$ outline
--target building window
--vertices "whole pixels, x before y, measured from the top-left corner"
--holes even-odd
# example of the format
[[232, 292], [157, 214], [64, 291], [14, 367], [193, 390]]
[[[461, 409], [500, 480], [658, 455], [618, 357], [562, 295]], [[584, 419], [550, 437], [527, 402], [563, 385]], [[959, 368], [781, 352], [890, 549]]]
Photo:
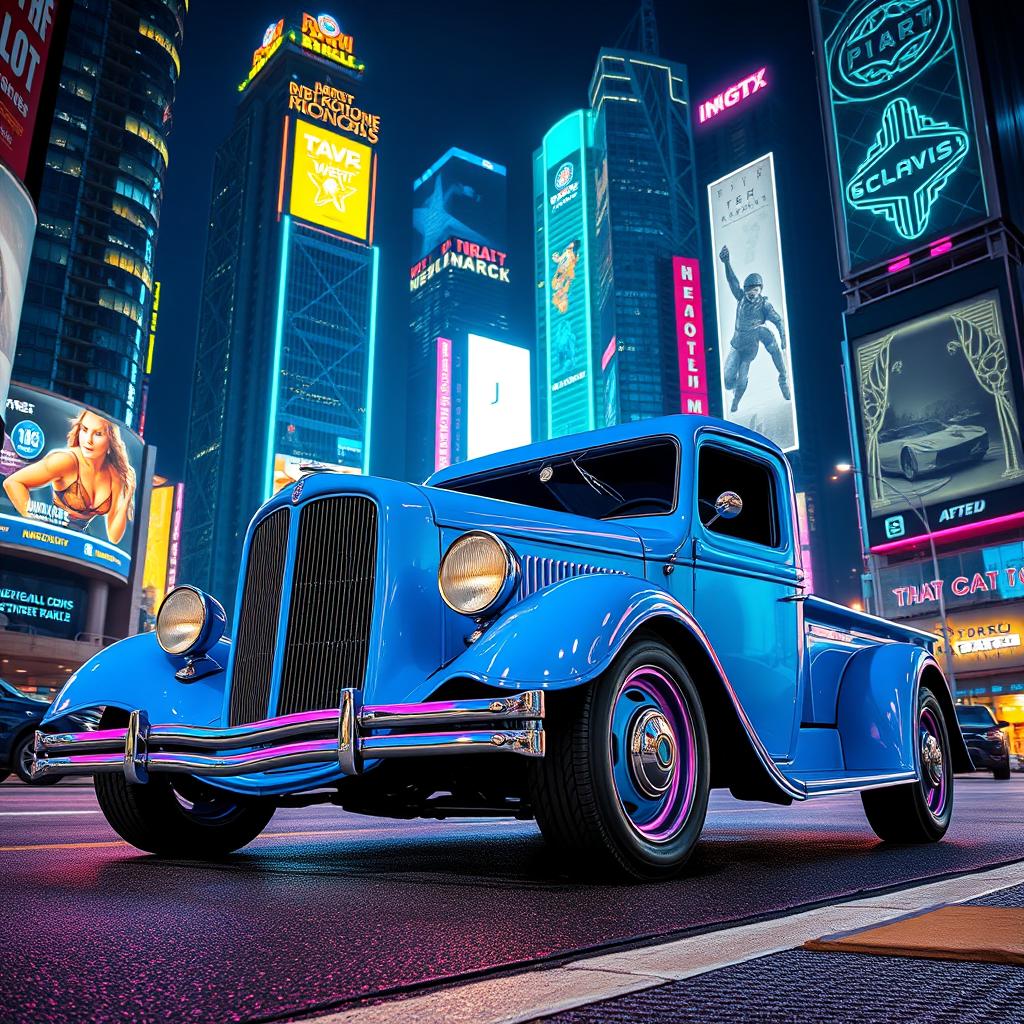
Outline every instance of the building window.
[[168, 161], [168, 149], [160, 133], [150, 125], [131, 115], [127, 115], [125, 119], [125, 126], [126, 130], [136, 135], [154, 147], [163, 159], [166, 168]]
[[140, 19], [139, 32], [144, 36], [155, 41], [170, 55], [175, 67], [177, 74], [180, 74], [180, 59], [173, 42], [164, 32], [144, 19]]

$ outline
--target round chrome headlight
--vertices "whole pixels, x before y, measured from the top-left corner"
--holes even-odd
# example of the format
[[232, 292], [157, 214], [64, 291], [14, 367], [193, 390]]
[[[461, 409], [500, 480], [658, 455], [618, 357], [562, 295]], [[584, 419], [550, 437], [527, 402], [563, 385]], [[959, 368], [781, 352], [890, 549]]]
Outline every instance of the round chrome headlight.
[[184, 656], [205, 653], [223, 634], [226, 618], [223, 608], [215, 599], [192, 587], [184, 586], [172, 590], [164, 599], [157, 614], [156, 631], [158, 642], [164, 651], [170, 654]]
[[477, 616], [500, 608], [510, 596], [518, 578], [518, 563], [513, 552], [504, 542], [492, 534], [480, 531], [474, 531], [465, 534], [452, 543], [442, 559], [439, 571], [439, 587], [442, 598], [451, 609], [463, 615]]

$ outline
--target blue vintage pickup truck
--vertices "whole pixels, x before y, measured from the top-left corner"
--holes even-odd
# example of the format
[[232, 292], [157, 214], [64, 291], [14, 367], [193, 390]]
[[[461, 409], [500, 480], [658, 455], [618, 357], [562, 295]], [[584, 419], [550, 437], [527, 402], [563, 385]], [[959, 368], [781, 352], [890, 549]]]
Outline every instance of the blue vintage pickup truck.
[[138, 848], [167, 856], [218, 856], [241, 847], [260, 833], [278, 805], [329, 802], [350, 811], [392, 817], [531, 816], [569, 869], [654, 879], [679, 871], [701, 834], [711, 787], [726, 787], [738, 798], [783, 803], [857, 790], [874, 833], [887, 842], [916, 843], [940, 840], [951, 821], [954, 772], [972, 768], [946, 682], [932, 654], [935, 636], [846, 609], [806, 593], [787, 460], [760, 435], [708, 417], [674, 416], [544, 442], [444, 469], [422, 484], [316, 472], [271, 498], [248, 527], [231, 631], [217, 599], [187, 585], [170, 592], [159, 610], [156, 633], [130, 637], [100, 652], [71, 677], [47, 717], [104, 708], [98, 732], [37, 734], [35, 775], [94, 774], [99, 804], [114, 830]]

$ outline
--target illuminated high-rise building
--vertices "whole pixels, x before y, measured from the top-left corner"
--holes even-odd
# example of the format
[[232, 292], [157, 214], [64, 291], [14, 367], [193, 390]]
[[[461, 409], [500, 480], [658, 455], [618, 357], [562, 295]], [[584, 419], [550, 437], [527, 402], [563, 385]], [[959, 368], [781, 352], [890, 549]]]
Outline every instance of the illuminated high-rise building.
[[208, 589], [227, 605], [232, 604], [244, 531], [254, 511], [272, 492], [298, 479], [304, 466], [318, 465], [353, 474], [366, 471], [371, 461], [371, 419], [379, 252], [372, 244], [380, 119], [366, 100], [353, 37], [329, 13], [269, 25], [241, 85], [235, 126], [216, 153], [199, 325], [185, 480], [188, 497], [183, 525], [181, 578]]
[[534, 158], [539, 384], [544, 429], [550, 436], [681, 411], [680, 359], [686, 354], [677, 319], [672, 258], [696, 259], [700, 254], [700, 232], [686, 66], [645, 53], [602, 48], [589, 88], [590, 108], [567, 116], [550, 129]]
[[[438, 468], [531, 439], [529, 352], [507, 342], [511, 272], [507, 250], [507, 176], [505, 167], [458, 148], [450, 148], [414, 182], [413, 243], [409, 280], [411, 346], [409, 361], [407, 476], [422, 480]], [[505, 417], [504, 438], [491, 437], [489, 424]], [[482, 405], [473, 397], [482, 387], [491, 391]]]
[[140, 0], [132, 4], [99, 0], [73, 5], [38, 205], [39, 220], [23, 308], [14, 368], [15, 378], [98, 408], [137, 429], [154, 285], [153, 270], [175, 95], [188, 0]]

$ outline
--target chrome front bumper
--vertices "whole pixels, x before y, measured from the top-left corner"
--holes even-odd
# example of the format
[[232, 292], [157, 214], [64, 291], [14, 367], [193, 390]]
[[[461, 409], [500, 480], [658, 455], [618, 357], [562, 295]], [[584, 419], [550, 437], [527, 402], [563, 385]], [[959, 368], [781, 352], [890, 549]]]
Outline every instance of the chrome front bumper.
[[[544, 756], [544, 692], [535, 690], [494, 698], [392, 705], [362, 706], [358, 689], [342, 690], [340, 709], [305, 712], [229, 728], [150, 725], [144, 709], [130, 712], [128, 727], [77, 733], [36, 733], [32, 778], [122, 771], [130, 783], [146, 783], [150, 772], [184, 773], [199, 776], [233, 776], [307, 764], [338, 764], [347, 775], [359, 774], [365, 760], [467, 753], [509, 752], [535, 757]], [[500, 722], [516, 720], [516, 728], [499, 729]], [[432, 726], [445, 726], [454, 731], [419, 731]], [[375, 730], [401, 730], [374, 736]]]

